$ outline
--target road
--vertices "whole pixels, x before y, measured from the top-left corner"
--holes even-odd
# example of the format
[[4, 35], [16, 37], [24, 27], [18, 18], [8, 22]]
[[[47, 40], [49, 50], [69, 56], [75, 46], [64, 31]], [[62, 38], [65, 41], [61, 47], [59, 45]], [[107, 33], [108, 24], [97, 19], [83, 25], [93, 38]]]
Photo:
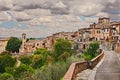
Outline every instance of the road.
[[103, 62], [99, 68], [98, 68], [95, 76], [95, 80], [120, 80], [120, 62], [115, 52], [113, 51], [105, 51], [105, 58]]

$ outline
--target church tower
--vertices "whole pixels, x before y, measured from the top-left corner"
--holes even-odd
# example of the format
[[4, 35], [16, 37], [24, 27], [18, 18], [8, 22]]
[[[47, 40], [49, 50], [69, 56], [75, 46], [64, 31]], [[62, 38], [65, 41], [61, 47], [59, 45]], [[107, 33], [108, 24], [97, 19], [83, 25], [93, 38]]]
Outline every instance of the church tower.
[[24, 32], [22, 35], [22, 39], [21, 52], [24, 53], [25, 52], [25, 48], [26, 40], [26, 34]]
[[22, 35], [22, 45], [25, 46], [26, 42], [26, 34], [24, 32]]

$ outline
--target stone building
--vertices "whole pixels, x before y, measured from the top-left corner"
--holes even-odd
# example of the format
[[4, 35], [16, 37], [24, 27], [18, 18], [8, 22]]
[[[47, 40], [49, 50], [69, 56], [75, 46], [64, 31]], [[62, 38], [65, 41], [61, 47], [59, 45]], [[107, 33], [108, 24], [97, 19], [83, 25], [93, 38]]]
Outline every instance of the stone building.
[[74, 33], [72, 32], [61, 32], [51, 35], [53, 36], [55, 40], [60, 38], [70, 40], [72, 40]]
[[115, 39], [115, 36], [118, 37], [120, 30], [120, 22], [110, 22], [110, 18], [108, 18], [102, 17], [104, 18], [100, 18], [98, 19], [98, 23], [94, 23], [90, 25], [91, 31], [92, 38], [93, 36], [95, 39], [96, 40], [102, 40], [100, 39], [106, 40]]
[[[110, 21], [110, 18], [108, 18], [102, 17], [104, 18], [99, 18], [98, 21], [98, 23], [94, 23], [90, 25], [91, 29], [91, 34], [94, 39], [95, 37], [95, 40], [99, 41], [103, 40], [105, 44], [112, 49], [113, 49], [117, 52], [120, 52], [119, 50], [120, 48], [119, 44], [120, 46], [120, 21]], [[108, 45], [109, 43], [109, 46]]]
[[24, 53], [23, 52], [29, 53], [29, 52], [31, 53], [35, 51], [37, 47], [38, 48], [45, 48], [49, 50], [52, 50], [53, 48], [53, 46], [57, 39], [61, 38], [70, 40], [76, 43], [80, 43], [79, 44], [83, 49], [87, 47], [84, 47], [94, 40], [98, 41], [102, 41], [106, 43], [107, 45], [107, 41], [109, 43], [113, 43], [112, 46], [116, 46], [117, 48], [117, 45], [115, 44], [120, 43], [117, 41], [120, 41], [120, 21], [115, 21], [111, 22], [110, 19], [111, 18], [102, 17], [104, 18], [99, 18], [97, 23], [95, 23], [91, 24], [89, 28], [82, 28], [77, 31], [73, 32], [62, 32], [56, 33], [41, 40], [28, 40], [30, 41], [26, 42], [26, 34], [22, 34], [22, 40], [23, 42], [21, 46], [20, 51], [20, 52]]
[[9, 38], [1, 38], [0, 41], [0, 53], [4, 51], [5, 51], [6, 46], [8, 42]]
[[32, 40], [28, 40], [30, 41], [26, 42], [26, 34], [22, 34], [22, 44], [19, 50], [20, 53], [32, 53], [38, 48], [46, 48], [48, 50], [52, 50], [54, 42], [54, 40], [52, 36], [50, 36], [44, 39], [36, 40], [38, 39]]

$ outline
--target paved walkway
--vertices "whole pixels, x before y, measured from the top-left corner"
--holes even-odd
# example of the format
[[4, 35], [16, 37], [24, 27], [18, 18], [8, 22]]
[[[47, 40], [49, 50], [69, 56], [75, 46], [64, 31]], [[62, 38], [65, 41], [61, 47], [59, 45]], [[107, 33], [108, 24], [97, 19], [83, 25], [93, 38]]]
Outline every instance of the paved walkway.
[[17, 60], [16, 68], [17, 67], [19, 67], [21, 63], [21, 61]]
[[95, 80], [120, 80], [120, 62], [117, 55], [114, 51], [105, 51], [105, 58], [103, 62], [97, 70], [97, 72], [96, 70]]

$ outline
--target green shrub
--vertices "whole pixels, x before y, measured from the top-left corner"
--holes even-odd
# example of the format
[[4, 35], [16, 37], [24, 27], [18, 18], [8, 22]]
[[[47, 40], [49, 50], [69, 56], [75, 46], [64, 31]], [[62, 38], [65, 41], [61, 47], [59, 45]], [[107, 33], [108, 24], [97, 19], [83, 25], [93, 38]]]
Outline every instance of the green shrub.
[[14, 67], [15, 63], [16, 63], [16, 59], [15, 58], [11, 58], [13, 57], [8, 54], [3, 54], [5, 55], [1, 55], [0, 58], [0, 73], [4, 73], [5, 72], [5, 68], [9, 66], [10, 67]]
[[27, 71], [31, 73], [33, 73], [34, 69], [33, 71], [33, 68], [27, 65], [23, 64], [22, 63], [19, 67], [15, 68], [14, 75], [15, 78], [19, 78]]
[[0, 74], [0, 80], [14, 80], [13, 76], [11, 74], [7, 73], [2, 73], [4, 74]]
[[14, 75], [14, 67], [6, 67], [5, 69], [6, 73], [8, 73], [12, 75]]
[[54, 50], [56, 58], [58, 57], [65, 52], [67, 52], [72, 53], [71, 46], [72, 48], [72, 43], [70, 41], [62, 39], [58, 39], [56, 43], [54, 45]]
[[80, 58], [73, 56], [70, 57], [65, 60], [67, 61], [59, 61], [53, 64], [50, 64], [42, 66], [39, 70], [38, 68], [33, 75], [33, 79], [36, 80], [61, 80], [61, 79], [64, 75], [68, 69], [71, 63], [75, 62], [78, 61], [76, 62], [81, 61]]
[[20, 61], [24, 64], [30, 65], [32, 62], [32, 56], [28, 55], [23, 55], [25, 56], [20, 56]]
[[32, 67], [36, 69], [37, 68], [41, 68], [39, 67], [43, 66], [44, 62], [43, 61], [43, 57], [40, 53], [39, 55], [37, 54], [33, 56], [32, 63]]
[[99, 47], [99, 43], [97, 42], [94, 42], [90, 43], [89, 47], [87, 49], [83, 54], [84, 59], [88, 60], [89, 58], [89, 60], [92, 59], [98, 55], [97, 49], [98, 51]]

